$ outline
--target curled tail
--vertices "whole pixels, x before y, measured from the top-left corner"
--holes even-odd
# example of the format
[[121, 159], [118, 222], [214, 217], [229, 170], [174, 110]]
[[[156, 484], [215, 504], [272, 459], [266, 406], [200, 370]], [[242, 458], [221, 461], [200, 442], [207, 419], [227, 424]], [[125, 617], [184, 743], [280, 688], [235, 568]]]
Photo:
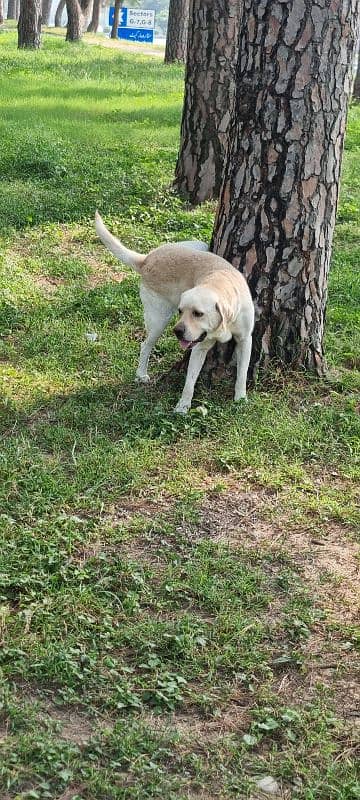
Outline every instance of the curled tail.
[[141, 268], [145, 260], [146, 256], [128, 249], [114, 236], [110, 232], [105, 225], [99, 213], [96, 210], [95, 219], [95, 225], [97, 233], [99, 237], [110, 252], [111, 252], [120, 260], [127, 265], [133, 267], [137, 272], [141, 273]]

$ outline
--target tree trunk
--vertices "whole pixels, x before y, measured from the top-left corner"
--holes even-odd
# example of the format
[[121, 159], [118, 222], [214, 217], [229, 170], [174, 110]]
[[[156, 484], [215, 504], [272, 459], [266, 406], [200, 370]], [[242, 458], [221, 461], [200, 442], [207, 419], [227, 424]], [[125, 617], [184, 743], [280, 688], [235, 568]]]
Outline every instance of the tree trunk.
[[64, 9], [66, 4], [66, 0], [59, 0], [55, 15], [55, 19], [54, 21], [55, 27], [61, 27], [62, 18]]
[[240, 29], [239, 54], [236, 78], [236, 97], [224, 177], [211, 248], [242, 271], [249, 282], [257, 311], [254, 339], [253, 359], [254, 369], [274, 359], [289, 365], [298, 365], [322, 375], [324, 369], [323, 336], [328, 274], [339, 187], [339, 178], [360, 0], [322, 0], [316, 4], [309, 0], [244, 0], [244, 14]]
[[67, 15], [68, 17], [67, 26], [66, 41], [72, 41], [70, 42], [78, 41], [82, 38], [83, 32], [83, 14], [78, 0], [66, 0]]
[[167, 32], [165, 54], [165, 63], [172, 63], [177, 61], [184, 62], [186, 58], [187, 39], [189, 19], [189, 0], [170, 0]]
[[234, 84], [240, 11], [240, 0], [220, 0], [214, 5], [203, 0], [191, 0], [185, 85], [185, 92], [180, 139], [180, 149], [176, 166], [174, 185], [181, 196], [194, 204], [219, 196], [228, 137], [228, 131], [234, 96]]
[[122, 0], [115, 0], [114, 20], [113, 23], [111, 31], [111, 38], [113, 39], [117, 39], [118, 37], [118, 30], [120, 17], [120, 13], [122, 6]]
[[19, 21], [18, 24], [18, 48], [38, 49], [40, 47], [41, 33], [41, 5], [40, 0], [21, 0]]
[[52, 0], [42, 0], [41, 22], [43, 26], [48, 26], [49, 24], [49, 20], [52, 2]]
[[3, 0], [0, 0], [0, 26], [3, 23], [4, 19], [4, 13]]
[[16, 14], [16, 0], [8, 0], [7, 17], [7, 19], [17, 19]]
[[19, 20], [20, 14], [20, 0], [16, 0], [15, 11], [15, 16], [16, 20]]
[[100, 12], [100, 0], [94, 0], [93, 6], [92, 17], [87, 29], [89, 33], [90, 32], [96, 33], [98, 29], [99, 24]]

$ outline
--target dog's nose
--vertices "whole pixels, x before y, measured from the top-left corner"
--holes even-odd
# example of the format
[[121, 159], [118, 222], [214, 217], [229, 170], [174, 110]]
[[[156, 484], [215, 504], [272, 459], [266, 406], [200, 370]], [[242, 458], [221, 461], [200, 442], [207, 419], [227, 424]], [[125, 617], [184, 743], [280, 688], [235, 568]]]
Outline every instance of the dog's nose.
[[185, 327], [181, 322], [174, 327], [173, 331], [179, 340], [181, 340], [184, 336], [185, 331]]

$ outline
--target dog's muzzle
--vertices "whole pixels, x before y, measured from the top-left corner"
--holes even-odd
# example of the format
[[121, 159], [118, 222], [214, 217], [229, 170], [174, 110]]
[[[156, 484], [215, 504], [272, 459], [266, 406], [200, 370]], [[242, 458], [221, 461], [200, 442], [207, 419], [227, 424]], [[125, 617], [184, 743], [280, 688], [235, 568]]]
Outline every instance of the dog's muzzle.
[[175, 334], [179, 341], [180, 346], [184, 350], [191, 349], [197, 344], [203, 341], [206, 337], [207, 334], [205, 330], [196, 340], [187, 340], [184, 336], [185, 328], [182, 324], [178, 324], [173, 329]]

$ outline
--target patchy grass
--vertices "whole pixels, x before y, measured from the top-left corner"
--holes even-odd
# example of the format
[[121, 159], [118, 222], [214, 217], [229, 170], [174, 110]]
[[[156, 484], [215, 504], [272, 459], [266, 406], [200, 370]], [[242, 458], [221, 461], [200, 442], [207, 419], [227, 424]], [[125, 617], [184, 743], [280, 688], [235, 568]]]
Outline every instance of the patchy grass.
[[133, 384], [134, 369], [143, 327], [136, 277], [116, 263], [95, 238], [92, 219], [96, 204], [127, 243], [144, 251], [161, 241], [210, 236], [214, 209], [210, 205], [190, 212], [168, 189], [176, 155], [182, 94], [182, 68], [108, 49], [69, 45], [50, 36], [40, 53], [17, 53], [13, 34], [2, 33], [1, 137], [0, 368], [2, 382], [0, 473], [1, 797], [80, 800], [261, 797], [255, 781], [269, 774], [277, 780], [279, 797], [306, 800], [353, 800], [360, 796], [357, 767], [359, 697], [358, 576], [359, 378], [359, 106], [350, 109], [342, 194], [331, 275], [327, 333], [329, 378], [321, 383], [307, 376], [274, 374], [251, 390], [247, 407], [233, 407], [231, 378], [224, 376], [210, 389], [200, 382], [193, 411], [184, 420], [170, 414], [184, 377], [170, 369], [179, 355], [171, 334], [161, 340], [152, 361], [153, 385], [145, 390]]

